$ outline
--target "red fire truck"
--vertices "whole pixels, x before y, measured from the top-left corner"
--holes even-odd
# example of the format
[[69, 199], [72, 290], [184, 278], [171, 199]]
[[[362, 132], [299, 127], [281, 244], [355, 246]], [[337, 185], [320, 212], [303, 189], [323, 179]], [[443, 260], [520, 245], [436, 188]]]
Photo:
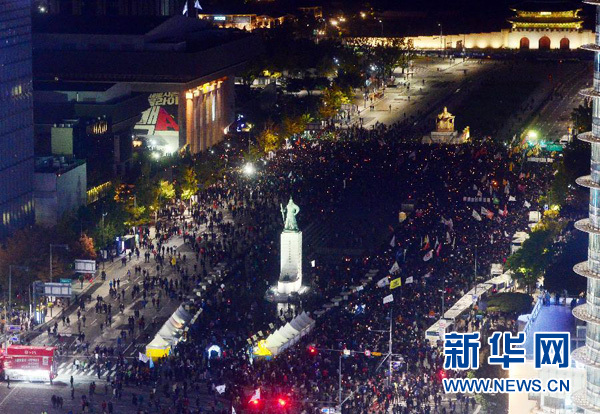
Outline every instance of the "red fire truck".
[[0, 365], [3, 376], [7, 376], [12, 380], [39, 381], [51, 381], [56, 377], [57, 369], [55, 354], [56, 347], [23, 346], [21, 345], [10, 345], [6, 348], [2, 348], [2, 353], [0, 356]]

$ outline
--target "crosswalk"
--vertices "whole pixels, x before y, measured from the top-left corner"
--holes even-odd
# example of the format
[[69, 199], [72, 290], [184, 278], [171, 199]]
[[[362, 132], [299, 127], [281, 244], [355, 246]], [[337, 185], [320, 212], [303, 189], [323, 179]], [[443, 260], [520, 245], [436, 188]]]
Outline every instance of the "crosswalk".
[[110, 369], [107, 369], [104, 364], [93, 363], [89, 364], [80, 364], [76, 365], [71, 361], [59, 363], [57, 371], [57, 378], [74, 376], [83, 377], [91, 377], [98, 378], [98, 369], [100, 369], [100, 379], [106, 379], [107, 377], [113, 377], [117, 369], [116, 364], [111, 365]]

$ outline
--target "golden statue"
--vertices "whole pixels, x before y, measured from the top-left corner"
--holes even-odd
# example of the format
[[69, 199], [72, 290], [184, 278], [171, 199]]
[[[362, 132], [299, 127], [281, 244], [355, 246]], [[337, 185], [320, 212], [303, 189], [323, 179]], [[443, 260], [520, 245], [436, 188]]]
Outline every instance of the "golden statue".
[[454, 132], [455, 128], [454, 127], [454, 122], [455, 116], [448, 112], [446, 107], [444, 107], [443, 112], [437, 116], [436, 123], [436, 132]]

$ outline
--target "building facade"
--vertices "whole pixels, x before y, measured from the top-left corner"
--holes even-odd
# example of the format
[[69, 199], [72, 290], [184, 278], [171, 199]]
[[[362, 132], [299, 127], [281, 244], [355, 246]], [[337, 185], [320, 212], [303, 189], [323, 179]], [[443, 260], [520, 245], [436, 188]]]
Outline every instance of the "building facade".
[[34, 0], [35, 10], [40, 13], [61, 14], [65, 15], [128, 16], [171, 16], [182, 12], [185, 0]]
[[36, 159], [34, 182], [35, 206], [35, 218], [36, 224], [44, 226], [54, 226], [65, 213], [76, 211], [78, 207], [86, 205], [87, 199], [87, 174], [85, 161], [63, 156], [49, 156]]
[[[587, 286], [586, 303], [574, 308], [573, 313], [575, 317], [587, 323], [586, 344], [572, 352], [572, 359], [585, 365], [586, 371], [586, 383], [585, 388], [575, 393], [572, 398], [575, 404], [584, 409], [586, 413], [600, 413], [600, 39], [596, 38], [594, 42], [584, 46], [582, 48], [594, 52], [594, 68], [593, 87], [581, 92], [585, 96], [590, 97], [593, 101], [593, 112], [592, 131], [581, 134], [577, 137], [583, 141], [591, 144], [591, 174], [577, 179], [577, 184], [590, 189], [589, 217], [575, 223], [575, 227], [589, 234], [588, 260], [574, 266], [574, 272], [587, 278]], [[600, 6], [600, 0], [586, 0], [589, 4]], [[597, 22], [600, 22], [600, 7], [597, 7]], [[595, 30], [599, 32], [598, 23]]]
[[[583, 29], [583, 19], [580, 15], [581, 7], [570, 2], [552, 1], [542, 2], [526, 1], [513, 8], [514, 16], [508, 19], [511, 27], [499, 31], [484, 33], [473, 33], [451, 34], [438, 33], [428, 36], [410, 36], [406, 37], [416, 50], [453, 50], [474, 49], [549, 50], [572, 50], [594, 41], [594, 32]], [[369, 42], [374, 44], [384, 42], [387, 38], [369, 38]]]
[[34, 214], [33, 189], [34, 159], [33, 128], [32, 74], [31, 19], [31, 5], [29, 0], [0, 0], [0, 169], [0, 237], [6, 236], [12, 230], [33, 223]]

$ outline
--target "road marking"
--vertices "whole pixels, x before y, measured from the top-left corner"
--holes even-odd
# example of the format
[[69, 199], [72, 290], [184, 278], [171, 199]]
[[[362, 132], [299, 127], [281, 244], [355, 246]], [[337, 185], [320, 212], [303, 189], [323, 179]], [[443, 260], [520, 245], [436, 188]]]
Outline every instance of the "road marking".
[[17, 389], [18, 385], [15, 385], [13, 389], [6, 395], [2, 401], [0, 401], [0, 405], [1, 407], [4, 403], [13, 392]]

